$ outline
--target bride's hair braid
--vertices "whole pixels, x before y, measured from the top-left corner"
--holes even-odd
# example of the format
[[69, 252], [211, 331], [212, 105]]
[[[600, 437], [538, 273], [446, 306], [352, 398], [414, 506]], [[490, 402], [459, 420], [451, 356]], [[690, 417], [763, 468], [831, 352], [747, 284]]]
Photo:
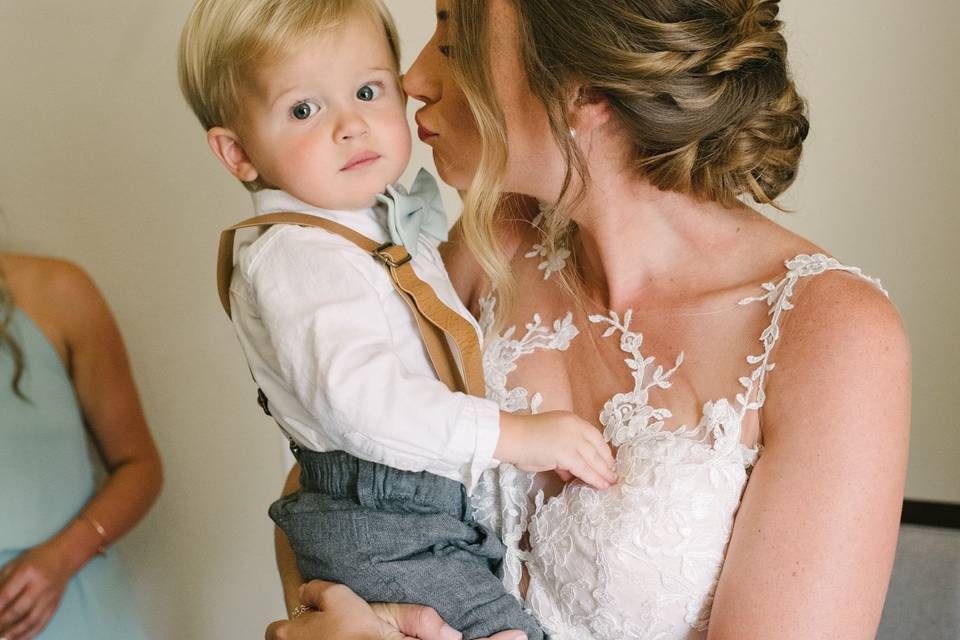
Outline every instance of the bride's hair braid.
[[[771, 206], [794, 181], [809, 128], [806, 106], [791, 79], [777, 0], [606, 0], [597, 3], [578, 0], [512, 0], [518, 16], [523, 63], [531, 90], [545, 106], [557, 144], [567, 159], [566, 185], [556, 206], [547, 211], [542, 223], [546, 245], [554, 249], [568, 240], [572, 227], [566, 212], [581, 196], [571, 187], [577, 174], [584, 185], [590, 183], [585, 160], [568, 133], [570, 128], [567, 110], [571, 93], [578, 86], [608, 103], [633, 142], [628, 163], [649, 182], [662, 190], [679, 192], [732, 207], [744, 196]], [[453, 63], [462, 87], [476, 114], [485, 148], [474, 189], [500, 182], [505, 169], [506, 145], [502, 113], [490, 88], [487, 59], [477, 56], [488, 49], [476, 40], [487, 37], [486, 30], [476, 28], [488, 3], [477, 0], [453, 0], [452, 9], [457, 51]], [[463, 218], [468, 240], [496, 284], [509, 279], [509, 269], [498, 253], [491, 226], [495, 193], [469, 196]], [[477, 21], [470, 28], [456, 27], [459, 20]], [[501, 147], [493, 153], [486, 145]]]

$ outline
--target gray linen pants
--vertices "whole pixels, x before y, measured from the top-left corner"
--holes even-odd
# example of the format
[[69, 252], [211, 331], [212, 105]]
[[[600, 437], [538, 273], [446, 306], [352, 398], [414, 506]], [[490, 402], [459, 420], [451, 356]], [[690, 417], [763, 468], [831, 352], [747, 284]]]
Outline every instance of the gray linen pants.
[[296, 556], [298, 567], [305, 580], [320, 579], [345, 584], [366, 601], [412, 603], [431, 606], [452, 626], [462, 632], [465, 640], [483, 637], [508, 629], [522, 629], [530, 640], [543, 640], [545, 636], [536, 622], [504, 588], [496, 573], [505, 553], [502, 542], [491, 531], [477, 524], [472, 518], [465, 487], [456, 481], [424, 472], [409, 472], [362, 460], [341, 451], [321, 453], [293, 447], [301, 468], [301, 490], [271, 504], [269, 516], [285, 533]]

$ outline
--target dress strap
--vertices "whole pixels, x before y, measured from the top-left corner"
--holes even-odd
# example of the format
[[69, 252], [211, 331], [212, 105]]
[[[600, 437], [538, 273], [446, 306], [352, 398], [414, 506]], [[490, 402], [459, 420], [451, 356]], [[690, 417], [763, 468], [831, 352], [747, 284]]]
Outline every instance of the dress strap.
[[780, 327], [784, 314], [793, 308], [792, 299], [796, 285], [802, 279], [809, 278], [830, 271], [845, 271], [861, 278], [875, 285], [885, 296], [890, 297], [879, 280], [864, 274], [860, 268], [843, 265], [834, 258], [819, 253], [812, 255], [802, 254], [784, 262], [788, 272], [777, 282], [766, 282], [762, 286], [766, 293], [761, 295], [742, 299], [738, 304], [746, 305], [762, 301], [766, 302], [769, 307], [770, 324], [764, 329], [759, 339], [762, 345], [762, 352], [746, 356], [747, 363], [755, 367], [749, 377], [740, 377], [740, 383], [743, 389], [736, 397], [741, 418], [749, 411], [762, 409], [766, 399], [765, 388], [766, 374], [775, 368], [775, 364], [770, 361], [771, 355], [780, 337]]

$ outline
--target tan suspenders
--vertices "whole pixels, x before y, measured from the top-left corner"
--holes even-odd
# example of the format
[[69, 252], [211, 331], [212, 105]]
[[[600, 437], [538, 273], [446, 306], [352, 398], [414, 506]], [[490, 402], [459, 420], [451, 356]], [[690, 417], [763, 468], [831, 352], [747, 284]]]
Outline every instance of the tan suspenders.
[[[459, 391], [480, 397], [485, 396], [481, 351], [475, 330], [467, 320], [444, 304], [432, 289], [416, 275], [411, 263], [411, 257], [405, 248], [391, 243], [380, 244], [338, 223], [312, 215], [296, 213], [275, 213], [253, 217], [226, 229], [221, 233], [218, 257], [217, 282], [221, 302], [228, 316], [231, 314], [229, 288], [233, 267], [234, 240], [238, 229], [286, 224], [320, 228], [349, 240], [383, 264], [388, 271], [394, 286], [413, 312], [430, 359], [438, 378], [454, 391]], [[446, 336], [449, 336], [459, 351], [463, 374], [458, 366], [456, 354]]]

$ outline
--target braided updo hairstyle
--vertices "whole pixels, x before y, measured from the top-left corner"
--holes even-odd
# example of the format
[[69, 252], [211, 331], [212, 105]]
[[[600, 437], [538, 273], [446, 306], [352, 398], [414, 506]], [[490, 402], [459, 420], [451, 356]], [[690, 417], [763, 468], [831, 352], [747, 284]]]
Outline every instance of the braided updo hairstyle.
[[[572, 90], [577, 86], [608, 103], [632, 140], [631, 164], [642, 176], [659, 189], [679, 192], [732, 207], [744, 194], [761, 204], [772, 204], [794, 181], [809, 125], [805, 105], [789, 74], [786, 43], [778, 17], [780, 0], [510, 0], [517, 11], [524, 68], [531, 90], [546, 108], [555, 140], [567, 159], [567, 177], [559, 202], [543, 219], [547, 247], [565, 243], [572, 227], [564, 212], [580, 197], [569, 188], [575, 171], [586, 185], [590, 181], [583, 156], [569, 136], [568, 110]], [[463, 224], [466, 236], [496, 286], [510, 288], [509, 275], [492, 234], [493, 206], [489, 191], [500, 184], [506, 164], [506, 136], [502, 110], [493, 101], [492, 82], [487, 76], [487, 3], [480, 0], [454, 0], [451, 18], [454, 29], [454, 70], [476, 116], [485, 148], [478, 174], [467, 197]]]

